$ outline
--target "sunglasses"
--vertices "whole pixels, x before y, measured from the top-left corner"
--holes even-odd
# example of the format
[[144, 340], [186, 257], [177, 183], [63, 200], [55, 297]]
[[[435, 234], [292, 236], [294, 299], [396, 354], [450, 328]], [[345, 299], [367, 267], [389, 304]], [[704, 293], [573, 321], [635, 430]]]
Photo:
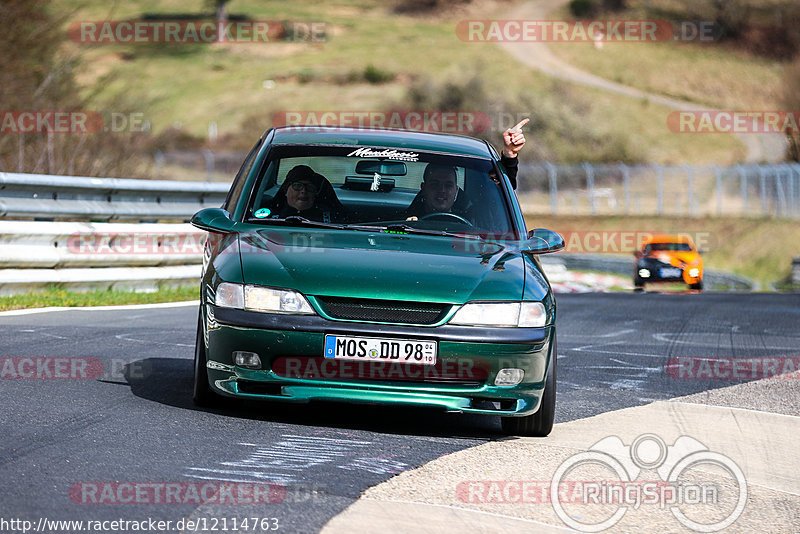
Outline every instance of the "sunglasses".
[[309, 192], [317, 194], [319, 190], [315, 184], [311, 183], [298, 182], [294, 182], [291, 184], [291, 188], [296, 191], [301, 191], [304, 189]]

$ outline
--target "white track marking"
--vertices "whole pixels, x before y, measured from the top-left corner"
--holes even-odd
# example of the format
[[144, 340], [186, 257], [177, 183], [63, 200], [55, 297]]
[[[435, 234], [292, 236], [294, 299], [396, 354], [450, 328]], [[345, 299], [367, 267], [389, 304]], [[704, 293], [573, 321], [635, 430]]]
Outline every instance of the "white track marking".
[[30, 315], [29, 314], [70, 311], [111, 311], [124, 310], [147, 309], [167, 308], [191, 306], [199, 306], [200, 302], [198, 300], [194, 301], [170, 302], [163, 303], [107, 306], [66, 307], [57, 307], [35, 308], [5, 311], [0, 312], [0, 316]]

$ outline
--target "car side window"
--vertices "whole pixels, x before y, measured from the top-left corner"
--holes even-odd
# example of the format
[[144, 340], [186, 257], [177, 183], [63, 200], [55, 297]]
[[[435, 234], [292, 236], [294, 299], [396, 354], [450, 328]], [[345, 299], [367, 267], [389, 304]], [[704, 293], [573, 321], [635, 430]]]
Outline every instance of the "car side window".
[[239, 198], [242, 192], [244, 185], [255, 160], [255, 157], [262, 143], [262, 138], [258, 141], [247, 155], [242, 165], [234, 178], [232, 186], [222, 206], [222, 208], [230, 212], [237, 199]]

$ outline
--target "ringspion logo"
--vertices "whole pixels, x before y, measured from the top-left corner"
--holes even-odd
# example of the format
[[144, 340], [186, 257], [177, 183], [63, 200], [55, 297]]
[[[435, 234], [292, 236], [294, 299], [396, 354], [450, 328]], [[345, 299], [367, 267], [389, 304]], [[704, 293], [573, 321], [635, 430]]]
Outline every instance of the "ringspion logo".
[[[636, 509], [643, 505], [656, 505], [663, 509], [668, 508], [676, 520], [685, 527], [698, 532], [716, 532], [727, 528], [737, 520], [746, 507], [748, 490], [744, 472], [731, 458], [708, 449], [704, 444], [689, 436], [681, 436], [670, 446], [660, 437], [653, 434], [641, 434], [627, 446], [618, 436], [609, 436], [597, 442], [586, 451], [571, 456], [556, 469], [550, 484], [550, 501], [556, 514], [567, 526], [580, 532], [600, 532], [616, 525], [630, 509]], [[565, 484], [581, 484], [581, 512], [569, 511], [565, 505], [573, 504], [574, 500], [564, 501], [560, 489]], [[727, 479], [735, 481], [735, 492], [717, 482], [708, 480], [708, 473], [721, 474]], [[643, 471], [656, 471], [661, 481], [642, 482], [638, 479]], [[597, 472], [609, 473], [598, 481]]]

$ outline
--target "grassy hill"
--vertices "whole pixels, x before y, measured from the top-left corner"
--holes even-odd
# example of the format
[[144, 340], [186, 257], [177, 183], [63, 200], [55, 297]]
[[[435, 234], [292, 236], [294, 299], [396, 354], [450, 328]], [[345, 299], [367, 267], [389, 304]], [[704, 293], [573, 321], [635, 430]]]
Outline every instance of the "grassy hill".
[[[396, 3], [373, 0], [349, 0], [306, 2], [231, 0], [229, 13], [255, 20], [288, 20], [321, 21], [326, 25], [327, 41], [314, 43], [274, 42], [261, 44], [161, 45], [85, 45], [65, 40], [64, 52], [81, 56], [78, 79], [97, 106], [113, 106], [120, 98], [132, 100], [158, 133], [173, 128], [205, 140], [211, 123], [216, 123], [222, 143], [242, 149], [271, 124], [274, 114], [282, 111], [410, 109], [412, 88], [428, 87], [433, 97], [421, 103], [429, 110], [448, 105], [448, 95], [454, 92], [463, 96], [450, 105], [462, 110], [487, 112], [493, 120], [495, 141], [500, 132], [503, 116], [530, 116], [528, 157], [570, 162], [587, 160], [728, 163], [740, 160], [745, 151], [734, 136], [675, 136], [666, 134], [665, 119], [670, 110], [646, 101], [638, 101], [550, 79], [517, 63], [494, 43], [461, 42], [455, 31], [458, 21], [471, 18], [500, 18], [516, 1], [473, 2], [457, 9], [412, 15], [395, 12]], [[77, 21], [136, 19], [146, 16], [173, 17], [202, 14], [206, 7], [202, 0], [129, 1], [83, 0], [58, 0], [52, 8], [65, 17], [64, 28]], [[483, 82], [484, 97], [470, 100], [463, 88], [476, 76]]]

